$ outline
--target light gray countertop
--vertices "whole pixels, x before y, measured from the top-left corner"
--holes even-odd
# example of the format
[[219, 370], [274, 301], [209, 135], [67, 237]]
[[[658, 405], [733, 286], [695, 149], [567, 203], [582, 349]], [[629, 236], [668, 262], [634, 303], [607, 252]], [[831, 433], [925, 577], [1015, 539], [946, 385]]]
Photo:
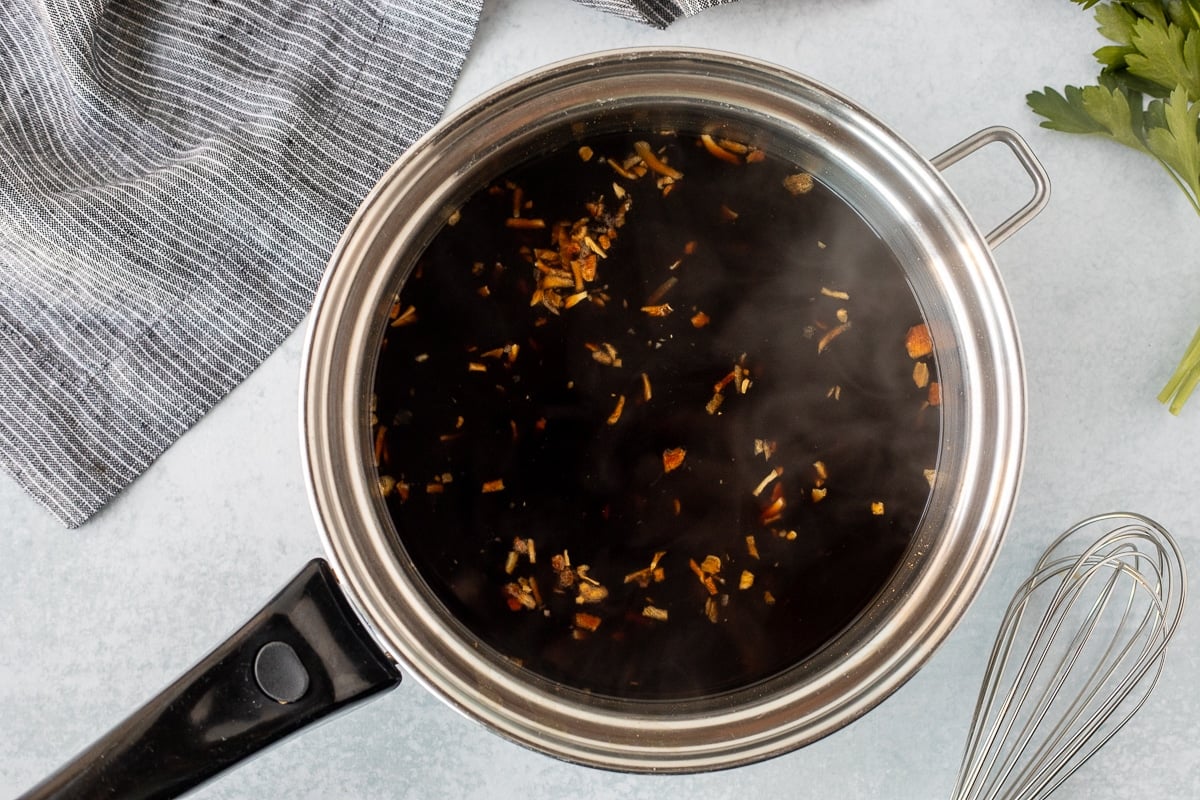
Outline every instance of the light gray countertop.
[[[1091, 81], [1096, 71], [1089, 53], [1102, 43], [1088, 14], [1066, 0], [948, 3], [943, 0], [750, 0], [711, 10], [659, 32], [560, 0], [489, 1], [452, 107], [529, 68], [588, 51], [629, 45], [690, 45], [740, 52], [802, 72], [858, 102], [928, 157], [979, 129], [1001, 123], [1022, 132], [1050, 172], [1054, 192], [1047, 210], [995, 252], [1021, 331], [1028, 383], [1028, 436], [1023, 483], [1007, 540], [983, 591], [960, 624], [917, 676], [870, 714], [822, 741], [762, 764], [705, 775], [663, 777], [614, 774], [568, 765], [509, 743], [456, 713], [411, 679], [398, 690], [289, 741], [197, 791], [196, 797], [382, 798], [635, 797], [947, 798], [953, 786], [984, 664], [1005, 604], [1044, 546], [1071, 522], [1102, 510], [1133, 510], [1155, 518], [1179, 536], [1195, 575], [1200, 573], [1200, 399], [1176, 419], [1153, 399], [1200, 321], [1200, 220], [1155, 164], [1108, 143], [1041, 130], [1023, 100], [1030, 89]], [[308, 505], [301, 469], [296, 421], [301, 336], [299, 332], [108, 508], [80, 530], [66, 531], [9, 480], [0, 480], [0, 794], [9, 797], [30, 786], [167, 684], [253, 613], [321, 547]], [[1055, 796], [1068, 798], [1200, 797], [1200, 625], [1192, 608], [1174, 642], [1160, 686], [1137, 718]], [[1028, 183], [1010, 157], [977, 155], [946, 174], [985, 230], [1022, 200]]]

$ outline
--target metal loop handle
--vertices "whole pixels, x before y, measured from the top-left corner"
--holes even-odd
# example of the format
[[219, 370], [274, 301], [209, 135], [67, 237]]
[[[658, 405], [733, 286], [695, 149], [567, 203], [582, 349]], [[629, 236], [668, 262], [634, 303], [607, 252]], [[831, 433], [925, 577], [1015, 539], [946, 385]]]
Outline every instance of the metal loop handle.
[[1012, 129], [1002, 126], [993, 126], [979, 131], [931, 159], [932, 166], [941, 171], [989, 144], [997, 142], [1004, 144], [1010, 149], [1033, 182], [1033, 195], [1030, 201], [987, 234], [985, 238], [989, 247], [993, 249], [1006, 240], [1040, 212], [1048, 202], [1050, 194], [1050, 186], [1048, 174], [1024, 139]]

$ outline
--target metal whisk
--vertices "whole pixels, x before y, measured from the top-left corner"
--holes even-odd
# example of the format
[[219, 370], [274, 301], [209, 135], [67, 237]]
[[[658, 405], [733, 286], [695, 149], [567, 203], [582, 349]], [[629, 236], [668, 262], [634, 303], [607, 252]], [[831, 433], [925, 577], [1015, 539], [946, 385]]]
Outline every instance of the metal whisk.
[[1009, 606], [991, 654], [953, 798], [957, 800], [1039, 800], [1048, 796], [1117, 732], [1143, 704], [1161, 675], [1167, 643], [1179, 623], [1186, 596], [1186, 576], [1177, 544], [1165, 530], [1151, 520], [1135, 514], [1113, 513], [1087, 519], [1068, 530], [1047, 549], [1030, 578], [1021, 585]]

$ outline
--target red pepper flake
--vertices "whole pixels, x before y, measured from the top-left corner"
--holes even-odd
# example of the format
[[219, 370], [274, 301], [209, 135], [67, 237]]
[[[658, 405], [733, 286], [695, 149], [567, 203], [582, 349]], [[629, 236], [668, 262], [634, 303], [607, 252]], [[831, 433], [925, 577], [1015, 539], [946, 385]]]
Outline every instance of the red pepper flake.
[[783, 474], [783, 467], [775, 467], [769, 472], [751, 492], [754, 497], [759, 497], [764, 489]]
[[814, 186], [814, 180], [812, 175], [807, 173], [802, 172], [787, 176], [783, 180], [783, 185], [786, 190], [795, 197], [810, 192]]
[[715, 141], [711, 135], [707, 134], [701, 134], [700, 140], [707, 152], [717, 158], [732, 164], [740, 164], [741, 160], [738, 155]]
[[628, 180], [637, 180], [639, 176], [631, 172], [618, 162], [611, 158], [607, 158], [606, 163], [620, 176]]
[[602, 621], [600, 617], [584, 612], [577, 612], [574, 617], [574, 623], [577, 628], [591, 632], [596, 632]]
[[786, 500], [783, 496], [777, 496], [760, 512], [760, 522], [764, 525], [769, 525], [781, 519], [783, 510], [787, 505]]
[[614, 409], [606, 421], [609, 426], [615, 426], [621, 417], [626, 400], [624, 395], [619, 395]]
[[662, 458], [665, 473], [669, 473], [678, 468], [682, 465], [686, 456], [686, 449], [681, 447], [667, 449], [663, 451]]
[[510, 217], [505, 220], [506, 226], [513, 229], [524, 230], [538, 230], [543, 229], [547, 226], [543, 218], [534, 218]]
[[584, 343], [585, 348], [590, 351], [594, 360], [604, 365], [619, 368], [623, 365], [622, 360], [618, 357], [618, 352], [614, 346], [607, 342], [603, 342], [599, 345], [588, 343]]
[[655, 154], [648, 143], [644, 141], [635, 141], [634, 146], [635, 151], [645, 165], [653, 171], [673, 180], [681, 180], [684, 174], [669, 166]]
[[521, 216], [521, 212], [523, 203], [523, 188], [517, 185], [512, 185], [512, 217], [516, 218]]
[[502, 587], [506, 597], [508, 606], [512, 611], [533, 610], [541, 606], [541, 596], [534, 578], [521, 578], [515, 582], [511, 582]]
[[824, 352], [831, 342], [850, 328], [850, 322], [845, 322], [826, 332], [818, 342], [817, 350], [818, 354]]
[[377, 467], [388, 461], [387, 440], [386, 436], [387, 432], [386, 426], [380, 425], [377, 430], [374, 445], [374, 462]]
[[788, 504], [784, 495], [784, 488], [782, 483], [776, 483], [772, 490], [768, 505], [760, 511], [760, 522], [765, 526], [778, 522], [782, 518], [783, 510]]
[[941, 405], [941, 397], [940, 384], [937, 382], [930, 382], [928, 390], [928, 405], [935, 407]]
[[911, 327], [906, 333], [905, 346], [909, 356], [915, 360], [930, 355], [933, 351], [933, 343], [926, 324], [922, 323]]
[[513, 551], [519, 554], [528, 556], [530, 563], [536, 563], [536, 547], [534, 538], [525, 538], [517, 536], [513, 540]]
[[576, 572], [578, 577], [584, 580], [578, 586], [578, 593], [575, 600], [577, 604], [594, 604], [599, 603], [608, 597], [609, 592], [605, 587], [587, 579], [585, 575], [585, 567], [580, 567]]
[[914, 365], [912, 376], [913, 381], [917, 388], [926, 388], [930, 381], [930, 371], [928, 365], [925, 361], [917, 361]]
[[560, 588], [569, 588], [575, 584], [575, 574], [571, 567], [568, 551], [565, 551], [561, 554], [556, 554], [552, 556], [550, 561], [551, 569], [555, 572], [558, 579], [558, 584]]
[[754, 455], [763, 455], [764, 459], [769, 461], [773, 458], [778, 446], [777, 442], [772, 440], [754, 439]]
[[[716, 597], [711, 596], [706, 599], [705, 606], [705, 616], [711, 623], [715, 624], [719, 622], [719, 613], [721, 604]], [[722, 596], [722, 599], [727, 599], [726, 596]]]
[[[608, 256], [605, 247], [594, 240], [588, 235], [584, 235], [583, 242], [594, 254], [600, 258], [607, 258]], [[591, 261], [591, 267], [593, 274], [589, 280], [594, 280], [595, 261]], [[605, 237], [601, 237], [603, 240]]]
[[720, 558], [714, 555], [709, 555], [704, 558], [703, 562], [698, 565], [694, 559], [689, 559], [689, 567], [697, 577], [701, 584], [704, 585], [710, 596], [715, 596], [719, 591], [716, 584], [722, 566]]
[[414, 306], [410, 305], [401, 313], [397, 313], [392, 319], [390, 323], [390, 327], [398, 327], [410, 325], [418, 321], [418, 316]]
[[709, 324], [710, 320], [709, 316], [705, 312], [699, 311], [691, 317], [691, 324], [697, 329], [705, 327]]
[[643, 610], [642, 615], [647, 618], [662, 622], [667, 621], [669, 615], [667, 610], [656, 607], [652, 605], [646, 605]]
[[651, 582], [661, 582], [665, 579], [665, 574], [663, 570], [659, 565], [660, 560], [666, 555], [665, 551], [659, 551], [654, 554], [649, 566], [626, 575], [623, 582], [626, 584], [635, 583], [641, 588], [648, 588]]
[[497, 479], [484, 482], [481, 489], [482, 493], [492, 493], [502, 491], [506, 488], [505, 487], [503, 479]]

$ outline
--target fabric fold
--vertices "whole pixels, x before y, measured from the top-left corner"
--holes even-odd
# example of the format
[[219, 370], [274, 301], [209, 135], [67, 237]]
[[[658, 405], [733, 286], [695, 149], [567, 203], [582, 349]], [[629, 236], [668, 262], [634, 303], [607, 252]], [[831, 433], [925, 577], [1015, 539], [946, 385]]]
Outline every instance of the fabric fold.
[[[0, 466], [69, 527], [79, 526], [146, 469], [162, 452], [275, 350], [305, 316], [329, 255], [357, 205], [391, 163], [441, 116], [475, 35], [483, 0], [385, 0], [351, 4], [333, 0], [14, 0], [0, 5]], [[659, 27], [723, 0], [577, 0], [587, 5]]]
[[583, 5], [605, 11], [627, 19], [652, 25], [659, 28], [665, 28], [672, 22], [681, 17], [693, 15], [703, 10], [727, 3], [736, 2], [734, 0], [651, 0], [576, 0]]

